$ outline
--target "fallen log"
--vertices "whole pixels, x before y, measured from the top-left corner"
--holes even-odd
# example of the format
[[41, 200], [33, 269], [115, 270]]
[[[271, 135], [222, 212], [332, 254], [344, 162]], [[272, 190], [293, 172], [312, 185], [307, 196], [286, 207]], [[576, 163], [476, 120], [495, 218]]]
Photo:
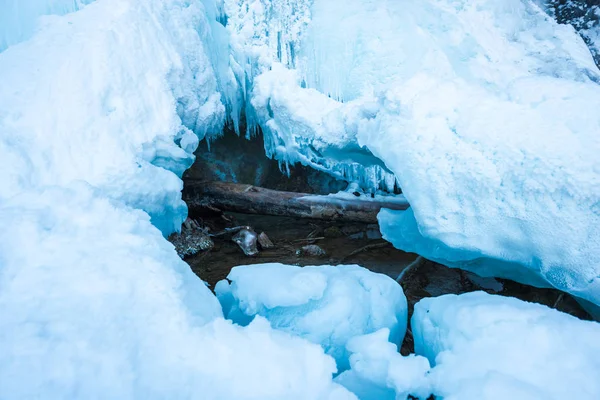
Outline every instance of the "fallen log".
[[211, 182], [187, 180], [183, 192], [183, 199], [187, 204], [191, 212], [213, 209], [250, 214], [256, 214], [345, 221], [377, 223], [377, 215], [381, 208], [386, 208], [396, 210], [405, 210], [410, 206], [402, 195], [387, 198], [378, 196], [374, 198], [337, 195], [319, 195], [271, 190], [250, 185], [224, 182]]

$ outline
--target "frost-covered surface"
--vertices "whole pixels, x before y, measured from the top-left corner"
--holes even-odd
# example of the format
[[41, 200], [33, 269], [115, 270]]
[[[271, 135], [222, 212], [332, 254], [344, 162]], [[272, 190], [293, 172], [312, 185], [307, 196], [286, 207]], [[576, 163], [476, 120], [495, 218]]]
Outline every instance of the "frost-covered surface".
[[[243, 328], [223, 319], [220, 303], [179, 257], [163, 236], [179, 227], [186, 213], [180, 192], [182, 183], [178, 176], [191, 163], [199, 137], [222, 128], [225, 106], [220, 102], [218, 62], [208, 57], [215, 13], [195, 0], [99, 0], [74, 13], [46, 20], [42, 29], [30, 39], [0, 52], [0, 266], [0, 399], [60, 399], [91, 398], [134, 399], [354, 399], [354, 395], [331, 381], [337, 365], [319, 346], [272, 329], [262, 318]], [[43, 11], [44, 3], [24, 2]]]
[[181, 174], [191, 163], [198, 140], [220, 132], [228, 113], [239, 131], [243, 113], [250, 132], [259, 125], [265, 133], [267, 152], [284, 162], [297, 161], [359, 182], [366, 190], [392, 189], [399, 183], [412, 207], [408, 212], [381, 213], [382, 232], [397, 246], [452, 265], [473, 269], [480, 275], [502, 275], [542, 285], [548, 283], [600, 304], [600, 194], [599, 75], [588, 50], [570, 26], [559, 26], [526, 0], [417, 0], [381, 2], [374, 0], [223, 0], [164, 0], [30, 1], [0, 0], [0, 237], [0, 398], [354, 399], [353, 395], [331, 379], [337, 367], [348, 370], [337, 381], [363, 397], [435, 393], [462, 398], [477, 394], [571, 398], [598, 397], [598, 327], [540, 307], [480, 294], [423, 301], [414, 318], [419, 349], [436, 366], [429, 375], [423, 357], [402, 358], [394, 351], [406, 328], [406, 299], [395, 281], [354, 266], [301, 268], [278, 265], [237, 268], [218, 290], [227, 315], [245, 326], [223, 320], [221, 305], [162, 237], [178, 228], [187, 212], [181, 198]]
[[[358, 181], [372, 189], [392, 187], [396, 178], [412, 208], [408, 212], [383, 213], [380, 218], [384, 236], [397, 247], [452, 266], [460, 266], [482, 275], [507, 277], [536, 285], [551, 285], [600, 304], [600, 166], [597, 155], [600, 151], [600, 121], [596, 115], [600, 105], [600, 75], [587, 47], [571, 26], [558, 24], [533, 3], [525, 0], [416, 1], [392, 2], [353, 0], [342, 2], [314, 0], [307, 15], [301, 1], [275, 1], [299, 11], [287, 17], [258, 6], [259, 0], [225, 0], [225, 11], [244, 6], [253, 9], [252, 18], [242, 13], [228, 13], [227, 27], [232, 35], [232, 48], [245, 82], [253, 83], [246, 91], [252, 117], [264, 130], [267, 152], [282, 160], [299, 161]], [[293, 47], [294, 59], [285, 58], [277, 48]], [[278, 35], [281, 27], [291, 24], [297, 34]]]
[[56, 188], [18, 196], [0, 205], [0, 225], [7, 228], [0, 232], [0, 393], [0, 398], [117, 398], [288, 399], [352, 399], [349, 394], [330, 380], [336, 369], [335, 362], [318, 346], [273, 330], [266, 321], [260, 319], [243, 328], [224, 320], [217, 300], [176, 254], [145, 214], [97, 197], [93, 189], [80, 186], [67, 190]]
[[39, 17], [50, 15], [62, 15], [73, 12], [94, 1], [94, 0], [18, 0], [0, 0], [0, 53], [9, 46], [16, 44], [31, 37], [37, 28], [43, 24], [44, 19]]
[[221, 129], [224, 119], [224, 109], [217, 88], [217, 81], [203, 41], [210, 34], [204, 8], [200, 3], [148, 1], [144, 2], [103, 0], [89, 5], [77, 12], [52, 20], [33, 39], [0, 53], [0, 165], [0, 199], [41, 186], [65, 185], [82, 179], [108, 196], [148, 212], [153, 217], [153, 223], [167, 233], [179, 227], [187, 212], [181, 199], [181, 180], [177, 177], [194, 161], [193, 152], [206, 131]]
[[[381, 188], [394, 190], [395, 178], [382, 162], [356, 143], [356, 124], [360, 118], [370, 116], [373, 110], [363, 106], [364, 100], [346, 106], [322, 94], [318, 88], [306, 90], [306, 79], [302, 74], [290, 69], [305, 64], [303, 45], [308, 27], [314, 26], [328, 34], [329, 21], [311, 22], [320, 14], [314, 15], [313, 10], [317, 5], [305, 0], [280, 1], [260, 0], [224, 0], [223, 12], [227, 15], [227, 29], [231, 36], [232, 60], [232, 70], [235, 74], [238, 89], [243, 95], [243, 106], [238, 105], [235, 109], [245, 113], [249, 135], [256, 126], [261, 126], [265, 140], [265, 149], [268, 156], [278, 158], [283, 164], [299, 162], [317, 169], [326, 171], [339, 178], [359, 181], [365, 188], [374, 189]], [[234, 122], [238, 125], [238, 114], [233, 113]]]
[[474, 400], [487, 399], [591, 399], [600, 398], [600, 342], [600, 324], [581, 320], [538, 304], [528, 303], [512, 298], [490, 295], [483, 292], [475, 292], [458, 296], [449, 295], [421, 300], [416, 306], [411, 325], [414, 337], [416, 353], [426, 356], [433, 367], [430, 374], [432, 392], [446, 399]]
[[356, 265], [300, 267], [280, 264], [258, 264], [234, 267], [228, 276], [231, 284], [224, 280], [218, 283], [215, 290], [222, 305], [226, 317], [242, 325], [246, 325], [257, 315], [265, 317], [275, 329], [282, 330], [322, 345], [326, 352], [335, 358], [340, 370], [347, 369], [349, 354], [345, 344], [353, 337], [371, 333], [387, 327], [390, 342], [399, 345], [404, 337], [407, 321], [407, 303], [401, 287], [392, 279], [384, 275], [374, 273]]
[[355, 337], [348, 341], [347, 348], [351, 353], [350, 358], [351, 369], [341, 374], [334, 380], [353, 392], [362, 400], [396, 400], [405, 399], [410, 395], [423, 399], [427, 398], [431, 392], [428, 375], [430, 368], [429, 362], [425, 357], [412, 355], [404, 357], [399, 354], [397, 346], [388, 341], [389, 331], [385, 328], [373, 333]]

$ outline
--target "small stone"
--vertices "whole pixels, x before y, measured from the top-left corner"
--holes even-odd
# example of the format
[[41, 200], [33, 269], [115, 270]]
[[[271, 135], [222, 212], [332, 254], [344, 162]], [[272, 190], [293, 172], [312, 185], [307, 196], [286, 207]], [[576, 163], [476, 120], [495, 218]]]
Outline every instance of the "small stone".
[[313, 245], [308, 245], [304, 246], [296, 251], [296, 254], [300, 256], [322, 257], [326, 256], [328, 254], [322, 248], [317, 245], [311, 244]]
[[262, 249], [268, 249], [274, 247], [274, 245], [273, 243], [266, 234], [265, 232], [261, 232], [257, 240]]

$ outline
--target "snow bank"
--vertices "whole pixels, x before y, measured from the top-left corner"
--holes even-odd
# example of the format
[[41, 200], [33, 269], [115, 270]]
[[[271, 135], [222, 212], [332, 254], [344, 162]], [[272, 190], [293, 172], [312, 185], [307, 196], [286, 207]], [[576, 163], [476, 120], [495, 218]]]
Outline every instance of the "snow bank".
[[[412, 209], [405, 213], [382, 213], [383, 234], [398, 247], [450, 265], [470, 269], [480, 275], [506, 277], [542, 286], [540, 278], [556, 287], [595, 302], [600, 302], [600, 244], [598, 203], [600, 165], [594, 155], [600, 148], [600, 120], [589, 115], [600, 105], [598, 73], [587, 50], [570, 27], [556, 25], [537, 9], [525, 3], [512, 2], [514, 7], [478, 8], [474, 5], [453, 10], [451, 34], [444, 35], [448, 40], [435, 54], [436, 71], [422, 70], [381, 96], [381, 110], [376, 118], [365, 125], [361, 140], [395, 172]], [[463, 30], [460, 26], [479, 19], [488, 23], [471, 25]], [[458, 50], [471, 53], [457, 57]]]
[[416, 304], [411, 326], [414, 337], [416, 353], [426, 356], [434, 367], [430, 374], [433, 393], [446, 399], [562, 399], [566, 398], [591, 399], [600, 398], [600, 383], [597, 378], [600, 374], [600, 324], [581, 320], [541, 305], [525, 302], [512, 298], [490, 295], [483, 292], [475, 292], [458, 296], [449, 295], [421, 300]]
[[[361, 183], [370, 190], [393, 188], [396, 178], [412, 208], [405, 212], [382, 212], [380, 220], [384, 236], [397, 247], [449, 265], [469, 269], [482, 276], [501, 276], [540, 286], [554, 286], [600, 305], [600, 216], [598, 201], [600, 193], [600, 135], [600, 122], [596, 112], [600, 107], [600, 75], [587, 47], [571, 26], [559, 25], [533, 3], [525, 0], [423, 1], [388, 2], [353, 0], [342, 2], [314, 0], [308, 10], [302, 1], [274, 1], [275, 5], [296, 11], [290, 14], [272, 11], [259, 0], [224, 0], [235, 58], [246, 81], [253, 83], [247, 93], [252, 119], [264, 129], [266, 152], [283, 161], [297, 161]], [[252, 17], [239, 11], [245, 7], [252, 10]]]
[[352, 399], [349, 393], [331, 382], [331, 376], [336, 370], [335, 362], [318, 346], [271, 329], [266, 321], [258, 319], [244, 329], [223, 320], [219, 302], [209, 290], [176, 255], [172, 247], [150, 223], [147, 215], [140, 211], [133, 211], [112, 201], [98, 198], [93, 190], [82, 185], [68, 190], [55, 188], [16, 197], [0, 205], [0, 226], [11, 228], [0, 231], [0, 341], [0, 398], [101, 398], [306, 399]]
[[246, 325], [258, 314], [270, 321], [272, 327], [307, 339], [311, 342], [321, 344], [327, 353], [335, 358], [340, 370], [348, 369], [349, 354], [346, 345], [349, 339], [356, 336], [374, 332], [382, 328], [389, 328], [389, 340], [396, 345], [400, 344], [404, 336], [407, 322], [407, 303], [401, 287], [393, 280], [385, 275], [373, 273], [357, 265], [299, 267], [280, 264], [258, 264], [233, 268], [228, 277], [230, 284], [225, 280], [218, 283], [215, 290], [224, 310], [225, 316], [242, 325]]
[[334, 380], [353, 392], [362, 400], [386, 400], [407, 399], [409, 395], [423, 399], [428, 398], [431, 392], [428, 376], [430, 366], [428, 360], [421, 356], [411, 355], [405, 358], [399, 354], [396, 345], [388, 342], [389, 330], [385, 328], [371, 334], [355, 337], [348, 341], [347, 348], [351, 353], [350, 360], [351, 369], [341, 374]]
[[62, 15], [73, 12], [90, 3], [95, 0], [29, 0], [25, 1], [21, 0], [0, 0], [0, 42], [0, 53], [10, 46], [18, 43], [31, 37], [40, 24], [40, 17], [47, 15]]
[[4, 172], [0, 178], [0, 198], [7, 198], [17, 193], [41, 186], [64, 185], [81, 180], [97, 188], [107, 196], [148, 212], [156, 226], [168, 233], [178, 228], [186, 213], [180, 194], [182, 184], [178, 177], [194, 160], [193, 151], [206, 132], [222, 129], [225, 110], [217, 90], [217, 81], [203, 41], [209, 34], [207, 17], [201, 4], [182, 1], [144, 2], [103, 0], [89, 5], [77, 12], [49, 21], [34, 39], [0, 53], [0, 151], [0, 169]]
[[260, 317], [245, 328], [224, 320], [219, 302], [178, 256], [163, 236], [179, 227], [187, 211], [181, 199], [181, 173], [191, 163], [199, 138], [221, 129], [225, 110], [219, 95], [219, 60], [209, 60], [207, 43], [213, 41], [213, 18], [200, 2], [183, 0], [100, 0], [74, 13], [49, 19], [33, 38], [0, 52], [0, 233], [0, 399], [84, 398], [321, 399], [354, 399], [354, 395], [331, 381], [337, 365], [319, 346], [274, 330]]

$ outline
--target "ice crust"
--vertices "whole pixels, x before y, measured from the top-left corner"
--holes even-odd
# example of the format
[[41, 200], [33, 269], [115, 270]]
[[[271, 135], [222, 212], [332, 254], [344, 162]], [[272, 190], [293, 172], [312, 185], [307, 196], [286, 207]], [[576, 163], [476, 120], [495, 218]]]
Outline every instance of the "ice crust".
[[430, 363], [425, 357], [413, 355], [406, 357], [400, 355], [396, 346], [388, 341], [389, 332], [386, 327], [376, 332], [352, 338], [348, 341], [347, 348], [351, 353], [350, 358], [351, 369], [336, 377], [335, 381], [344, 386], [355, 394], [362, 400], [388, 400], [407, 399], [409, 394], [422, 400], [430, 396], [431, 390], [429, 379]]
[[[450, 265], [470, 269], [483, 276], [504, 276], [538, 285], [552, 285], [600, 305], [600, 166], [597, 155], [600, 149], [600, 75], [585, 44], [570, 26], [557, 25], [534, 4], [524, 0], [331, 1], [327, 0], [164, 0], [30, 1], [0, 0], [0, 235], [0, 398], [94, 398], [329, 399], [426, 397], [431, 391], [446, 398], [599, 398], [599, 327], [539, 306], [479, 293], [420, 301], [412, 321], [418, 356], [403, 358], [396, 351], [406, 328], [406, 299], [396, 282], [354, 266], [301, 268], [277, 265], [237, 268], [218, 288], [221, 305], [162, 237], [179, 228], [187, 212], [181, 197], [181, 174], [193, 162], [198, 140], [218, 136], [226, 122], [249, 135], [259, 128], [264, 132], [266, 153], [284, 164], [297, 161], [359, 183], [366, 190], [401, 188], [412, 208], [404, 212], [382, 211], [379, 219], [384, 236], [398, 247]], [[222, 307], [228, 316], [244, 326], [223, 319]]]
[[[0, 53], [0, 328], [0, 399], [112, 398], [117, 399], [356, 399], [351, 393], [331, 380], [337, 365], [319, 346], [272, 329], [261, 317], [244, 328], [225, 320], [218, 300], [179, 257], [163, 236], [178, 229], [187, 212], [181, 197], [181, 174], [190, 164], [199, 139], [222, 131], [227, 103], [221, 100], [222, 65], [212, 52], [223, 38], [224, 28], [217, 21], [217, 5], [185, 0], [100, 0], [70, 14], [47, 18], [30, 40], [15, 44]], [[11, 24], [27, 26], [33, 14], [23, 15]], [[42, 3], [28, 2], [32, 10], [47, 11]]]
[[[314, 0], [308, 10], [304, 1], [281, 1], [272, 9], [257, 0], [224, 0], [234, 59], [250, 89], [246, 88], [246, 103], [251, 119], [264, 130], [266, 151], [283, 162], [296, 161], [360, 182], [367, 190], [392, 189], [397, 182], [412, 207], [406, 212], [382, 212], [380, 219], [383, 235], [397, 247], [449, 265], [471, 270], [482, 276], [501, 276], [540, 286], [554, 286], [600, 305], [600, 165], [597, 155], [600, 150], [600, 120], [596, 115], [600, 105], [600, 74], [585, 43], [571, 26], [558, 24], [536, 5], [526, 0], [413, 1], [391, 2], [353, 0], [342, 2]], [[293, 54], [278, 49], [294, 49]]]
[[0, 355], [0, 397], [8, 399], [43, 398], [109, 398], [132, 399], [146, 398], [257, 399], [350, 399], [355, 398], [330, 379], [336, 369], [335, 362], [318, 346], [271, 329], [267, 321], [258, 318], [246, 327], [237, 326], [223, 319], [220, 305], [215, 297], [175, 253], [172, 247], [151, 224], [147, 215], [100, 197], [90, 187], [78, 186], [70, 189], [54, 188], [18, 196], [0, 205], [0, 225], [11, 228], [0, 231]]
[[433, 367], [429, 376], [431, 388], [436, 395], [448, 400], [537, 399], [562, 399], [567, 398], [592, 399], [600, 397], [600, 383], [597, 378], [600, 373], [600, 345], [597, 340], [600, 335], [600, 324], [579, 319], [538, 304], [528, 303], [512, 298], [490, 295], [482, 291], [455, 296], [449, 295], [425, 299], [416, 304], [411, 323], [416, 353], [427, 357]]
[[77, 181], [85, 181], [108, 196], [149, 213], [155, 225], [166, 234], [178, 229], [186, 214], [185, 204], [181, 200], [182, 183], [178, 177], [194, 160], [193, 152], [206, 133], [221, 129], [225, 118], [225, 108], [220, 99], [217, 81], [204, 41], [211, 34], [205, 8], [199, 2], [171, 1], [164, 3], [157, 1], [141, 2], [104, 0], [89, 5], [80, 11], [49, 21], [35, 38], [0, 53], [0, 143], [1, 159], [0, 198], [7, 198], [23, 191], [45, 186], [64, 186]]
[[43, 24], [44, 19], [40, 17], [50, 15], [62, 15], [73, 12], [94, 1], [95, 0], [30, 0], [26, 1], [18, 0], [0, 0], [0, 53], [10, 46], [18, 43], [31, 37], [36, 30]]
[[336, 359], [339, 371], [349, 368], [347, 343], [350, 338], [388, 328], [389, 342], [399, 345], [404, 337], [407, 321], [407, 303], [401, 287], [393, 280], [385, 275], [373, 273], [356, 265], [298, 267], [289, 265], [273, 263], [234, 267], [227, 278], [231, 284], [224, 280], [218, 283], [215, 289], [226, 317], [241, 325], [247, 325], [257, 314], [267, 319], [272, 327], [309, 340], [322, 346], [328, 354]]

